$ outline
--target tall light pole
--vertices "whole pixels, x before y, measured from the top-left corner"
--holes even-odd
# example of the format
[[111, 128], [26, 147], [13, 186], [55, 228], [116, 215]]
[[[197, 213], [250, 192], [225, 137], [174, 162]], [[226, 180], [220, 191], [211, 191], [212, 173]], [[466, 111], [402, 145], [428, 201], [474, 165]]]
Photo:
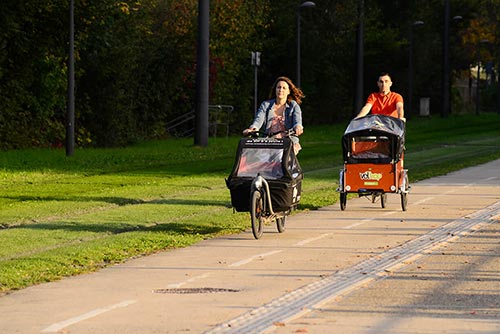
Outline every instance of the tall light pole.
[[413, 104], [412, 100], [413, 96], [413, 28], [415, 27], [424, 25], [424, 21], [415, 21], [411, 24], [409, 32], [409, 47], [408, 70], [408, 104], [407, 102], [408, 115], [412, 116]]
[[209, 0], [199, 0], [198, 11], [198, 30], [197, 53], [196, 80], [196, 102], [195, 133], [194, 144], [203, 147], [208, 146], [209, 118], [208, 112], [209, 88]]
[[68, 71], [68, 76], [67, 93], [68, 97], [67, 106], [66, 139], [66, 156], [71, 156], [74, 154], [75, 132], [74, 124], [75, 122], [75, 112], [74, 89], [74, 0], [70, 0], [69, 5], [69, 48]]
[[[449, 113], [450, 109], [450, 67], [449, 44], [450, 16], [450, 1], [446, 0], [444, 10], [444, 18], [443, 41], [443, 52], [442, 87], [442, 108], [441, 117], [447, 117]], [[455, 16], [452, 18], [454, 22], [461, 20], [463, 16]]]
[[306, 1], [297, 7], [297, 61], [296, 76], [297, 74], [296, 83], [297, 87], [301, 87], [301, 32], [301, 9], [304, 8], [311, 8], [316, 6], [315, 2], [310, 1]]
[[449, 74], [450, 70], [449, 57], [449, 37], [450, 15], [450, 0], [445, 0], [444, 13], [443, 43], [443, 66], [442, 71], [443, 75], [442, 80], [442, 96], [443, 96], [441, 117], [447, 117], [449, 112], [450, 106], [450, 87], [449, 89], [450, 81]]
[[251, 65], [254, 66], [254, 115], [258, 114], [257, 113], [257, 105], [258, 101], [257, 97], [258, 93], [258, 67], [260, 66], [260, 62], [261, 52], [253, 52], [252, 50], [251, 55]]
[[483, 39], [478, 41], [477, 50], [477, 57], [476, 62], [477, 60], [477, 71], [476, 76], [477, 74], [476, 87], [476, 115], [479, 115], [480, 111], [480, 58], [481, 44], [486, 44], [491, 42], [487, 39]]
[[356, 73], [354, 107], [354, 112], [357, 113], [360, 111], [363, 105], [364, 74], [364, 9], [364, 0], [359, 0], [358, 5], [358, 25], [356, 35]]
[[500, 116], [500, 46], [499, 44], [497, 51], [497, 111]]

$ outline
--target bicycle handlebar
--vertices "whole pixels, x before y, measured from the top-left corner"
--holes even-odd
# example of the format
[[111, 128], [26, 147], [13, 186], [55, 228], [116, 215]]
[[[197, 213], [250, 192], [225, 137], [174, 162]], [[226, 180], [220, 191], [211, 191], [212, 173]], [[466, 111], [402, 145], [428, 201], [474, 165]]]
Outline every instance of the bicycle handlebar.
[[277, 135], [282, 134], [286, 137], [291, 136], [295, 136], [295, 130], [293, 129], [288, 129], [290, 130], [279, 131], [268, 134], [265, 132], [258, 130], [253, 131], [249, 131], [245, 137], [258, 138], [259, 136], [267, 138], [273, 138]]

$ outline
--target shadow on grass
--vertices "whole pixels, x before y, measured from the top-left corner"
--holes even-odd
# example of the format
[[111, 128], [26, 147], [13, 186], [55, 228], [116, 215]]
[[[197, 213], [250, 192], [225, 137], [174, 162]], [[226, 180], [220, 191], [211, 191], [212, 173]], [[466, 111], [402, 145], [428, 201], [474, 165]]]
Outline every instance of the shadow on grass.
[[222, 231], [227, 227], [221, 227], [209, 224], [179, 223], [160, 223], [149, 225], [138, 225], [122, 223], [118, 223], [84, 224], [76, 222], [57, 222], [53, 223], [43, 223], [20, 225], [9, 228], [13, 230], [19, 229], [30, 230], [47, 230], [51, 231], [62, 230], [69, 232], [84, 232], [103, 233], [116, 235], [124, 233], [137, 232], [150, 232], [176, 234], [194, 234], [207, 235], [217, 233]]
[[307, 210], [317, 210], [321, 208], [323, 206], [312, 205], [314, 204], [304, 204], [300, 203], [299, 205], [299, 209], [302, 211]]
[[98, 196], [100, 197], [82, 196], [63, 197], [49, 196], [45, 197], [39, 196], [0, 196], [0, 198], [6, 199], [18, 202], [32, 201], [37, 202], [44, 201], [51, 202], [49, 201], [64, 202], [103, 202], [113, 204], [120, 206], [133, 205], [147, 204], [170, 205], [181, 205], [204, 206], [219, 206], [228, 207], [228, 201], [216, 200], [193, 200], [177, 198], [171, 198], [147, 200], [138, 199], [121, 197], [112, 197]]
[[191, 139], [171, 139], [167, 140], [154, 141], [133, 145], [123, 148], [81, 148], [71, 157], [65, 156], [63, 149], [50, 149], [40, 148], [5, 151], [0, 152], [0, 165], [4, 170], [12, 172], [30, 172], [50, 170], [54, 172], [69, 173], [81, 173], [85, 175], [97, 175], [132, 172], [136, 174], [143, 171], [147, 174], [152, 172], [169, 173], [184, 175], [197, 175], [201, 173], [225, 171], [229, 172], [234, 162], [234, 155], [238, 142], [234, 140], [212, 140], [213, 144], [209, 147], [201, 148], [193, 146]]

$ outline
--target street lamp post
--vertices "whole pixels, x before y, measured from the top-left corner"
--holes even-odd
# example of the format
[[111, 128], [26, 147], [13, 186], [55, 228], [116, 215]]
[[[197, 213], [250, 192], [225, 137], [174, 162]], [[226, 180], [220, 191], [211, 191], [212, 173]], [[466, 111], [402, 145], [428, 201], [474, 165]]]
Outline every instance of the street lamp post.
[[449, 39], [450, 5], [450, 1], [446, 0], [444, 10], [444, 18], [443, 41], [443, 72], [442, 85], [443, 89], [442, 93], [443, 97], [442, 106], [442, 110], [441, 117], [448, 117], [449, 107], [450, 103], [449, 102], [450, 98], [449, 93], [449, 81], [450, 83], [449, 74], [449, 67], [450, 69], [449, 60]]
[[359, 0], [358, 5], [358, 25], [356, 35], [356, 74], [355, 87], [354, 108], [354, 112], [357, 113], [360, 111], [363, 105], [364, 71], [364, 0]]
[[480, 69], [481, 71], [480, 64], [480, 58], [481, 44], [485, 44], [489, 43], [489, 39], [483, 39], [478, 42], [477, 49], [477, 56], [476, 54], [477, 60], [476, 58], [477, 63], [476, 82], [476, 115], [479, 115], [480, 111]]
[[71, 156], [74, 154], [75, 136], [75, 109], [74, 86], [74, 17], [74, 0], [70, 0], [69, 7], [69, 48], [68, 71], [68, 81], [67, 92], [68, 96], [67, 107], [66, 138], [66, 156]]
[[297, 77], [296, 82], [297, 87], [301, 87], [301, 32], [301, 9], [304, 8], [311, 8], [316, 6], [315, 2], [310, 1], [306, 1], [297, 7], [297, 64], [296, 73]]
[[[443, 41], [443, 68], [442, 85], [443, 89], [442, 110], [441, 117], [447, 117], [450, 110], [450, 72], [449, 41], [450, 19], [450, 1], [446, 0], [445, 3], [444, 18]], [[452, 18], [454, 22], [461, 20], [463, 16], [455, 16]]]
[[500, 116], [500, 45], [497, 51], [497, 111]]
[[196, 101], [195, 106], [196, 110], [195, 119], [195, 127], [194, 145], [204, 147], [208, 146], [209, 126], [209, 69], [209, 1], [203, 0], [199, 0], [198, 5], [198, 26], [197, 49], [196, 84]]
[[408, 109], [408, 115], [412, 115], [412, 110], [413, 104], [412, 100], [413, 94], [413, 28], [419, 26], [421, 26], [425, 23], [422, 21], [416, 21], [411, 24], [409, 34], [409, 42], [408, 75], [408, 105], [407, 103]]
[[251, 54], [251, 64], [254, 68], [254, 114], [256, 115], [257, 111], [257, 107], [258, 99], [257, 101], [258, 81], [258, 67], [260, 66], [260, 62], [261, 52], [256, 52], [252, 51]]
[[479, 93], [480, 95], [480, 43], [479, 41], [477, 48], [477, 57], [476, 64], [477, 62], [476, 81], [476, 115], [479, 115], [480, 98]]

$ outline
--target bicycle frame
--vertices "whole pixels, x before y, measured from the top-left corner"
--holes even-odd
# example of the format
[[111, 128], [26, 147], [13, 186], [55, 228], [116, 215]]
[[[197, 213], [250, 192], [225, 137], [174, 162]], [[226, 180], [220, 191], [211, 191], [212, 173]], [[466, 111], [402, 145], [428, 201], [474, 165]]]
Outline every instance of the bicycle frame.
[[263, 177], [259, 174], [257, 174], [257, 176], [253, 179], [251, 187], [251, 191], [255, 191], [256, 190], [262, 193], [264, 198], [265, 211], [270, 213], [271, 215], [275, 214], [272, 207], [270, 190], [269, 189], [269, 185], [265, 178]]
[[271, 195], [269, 185], [266, 179], [259, 174], [253, 179], [251, 186], [251, 192], [255, 191], [255, 190], [259, 191], [263, 195], [266, 215], [266, 219], [271, 219], [284, 217], [286, 213], [278, 213], [280, 214], [274, 212], [271, 200]]

